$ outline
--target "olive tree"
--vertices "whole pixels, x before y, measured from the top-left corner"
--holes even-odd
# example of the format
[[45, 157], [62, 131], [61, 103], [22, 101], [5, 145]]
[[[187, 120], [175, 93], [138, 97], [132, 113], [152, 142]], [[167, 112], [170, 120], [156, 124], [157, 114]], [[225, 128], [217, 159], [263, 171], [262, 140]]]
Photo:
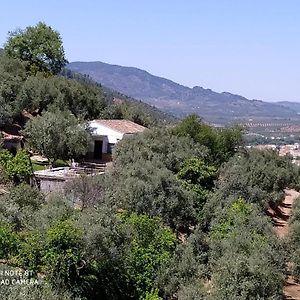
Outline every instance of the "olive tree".
[[89, 134], [85, 127], [79, 124], [77, 119], [70, 113], [66, 111], [57, 111], [53, 112], [45, 112], [42, 116], [38, 116], [31, 120], [27, 123], [23, 132], [27, 137], [31, 148], [47, 158], [51, 164], [57, 159], [61, 159], [78, 158], [86, 153], [89, 143]]

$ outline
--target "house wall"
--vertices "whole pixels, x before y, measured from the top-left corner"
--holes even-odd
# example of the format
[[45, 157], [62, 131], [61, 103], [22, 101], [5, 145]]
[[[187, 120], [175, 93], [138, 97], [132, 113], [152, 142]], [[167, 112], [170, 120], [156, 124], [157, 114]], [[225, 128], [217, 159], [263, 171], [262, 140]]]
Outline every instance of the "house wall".
[[66, 181], [65, 179], [49, 178], [44, 177], [42, 178], [37, 178], [37, 179], [39, 183], [40, 191], [47, 194], [54, 191], [56, 192], [63, 191]]
[[92, 131], [92, 136], [106, 136], [108, 139], [108, 143], [112, 143], [114, 144], [116, 143], [123, 138], [123, 134], [119, 132], [113, 130], [97, 123], [98, 122], [92, 121], [89, 124], [90, 127]]
[[97, 122], [91, 121], [89, 124], [90, 130], [91, 128], [91, 133], [92, 137], [88, 152], [87, 157], [92, 159], [94, 156], [94, 145], [95, 141], [101, 141], [103, 142], [102, 147], [102, 159], [105, 161], [111, 161], [112, 157], [110, 153], [108, 153], [108, 144], [115, 144], [120, 140], [123, 138], [124, 134], [118, 132], [106, 127], [99, 124]]

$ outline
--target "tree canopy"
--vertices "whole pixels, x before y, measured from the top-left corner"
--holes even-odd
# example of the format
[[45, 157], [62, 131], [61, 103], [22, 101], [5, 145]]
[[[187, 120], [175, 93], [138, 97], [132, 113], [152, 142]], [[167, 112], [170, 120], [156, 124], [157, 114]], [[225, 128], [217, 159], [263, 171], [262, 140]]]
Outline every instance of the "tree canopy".
[[19, 29], [9, 33], [9, 36], [4, 48], [5, 54], [13, 58], [17, 58], [23, 61], [27, 62], [27, 69], [32, 74], [39, 72], [54, 74], [58, 74], [66, 64], [67, 62], [64, 51], [60, 34], [49, 26], [42, 22], [40, 22], [36, 25], [27, 27], [23, 30]]
[[45, 156], [52, 165], [55, 160], [60, 159], [78, 158], [86, 153], [89, 145], [89, 134], [84, 125], [79, 125], [78, 121], [69, 111], [58, 111], [50, 112], [44, 112], [43, 116], [38, 116], [31, 120], [27, 123], [23, 132], [28, 138], [30, 147]]

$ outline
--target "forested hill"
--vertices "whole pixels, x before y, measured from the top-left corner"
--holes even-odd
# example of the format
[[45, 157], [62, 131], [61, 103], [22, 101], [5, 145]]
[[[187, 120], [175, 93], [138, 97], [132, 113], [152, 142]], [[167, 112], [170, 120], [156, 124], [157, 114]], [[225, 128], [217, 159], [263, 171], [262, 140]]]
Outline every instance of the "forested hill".
[[0, 81], [7, 84], [1, 86], [0, 93], [3, 97], [0, 100], [0, 126], [8, 125], [14, 122], [19, 122], [22, 118], [20, 113], [24, 110], [35, 115], [47, 110], [51, 107], [70, 110], [75, 116], [86, 119], [100, 118], [119, 119], [128, 119], [138, 123], [147, 127], [170, 123], [176, 120], [173, 116], [160, 111], [156, 108], [145, 103], [111, 90], [97, 83], [87, 76], [75, 73], [69, 70], [64, 69], [56, 75], [43, 77], [41, 73], [37, 75], [32, 75], [26, 68], [27, 64], [20, 60], [11, 58], [3, 55], [3, 49], [0, 48]]
[[[79, 74], [69, 70], [65, 69], [61, 72], [62, 76], [82, 84], [81, 88], [95, 92], [98, 96], [97, 97], [103, 98], [105, 109], [100, 113], [98, 117], [107, 118], [126, 118], [145, 126], [149, 126], [172, 123], [177, 120], [174, 116], [165, 112], [161, 111], [155, 107], [113, 90], [98, 83], [88, 76]], [[7, 63], [7, 59], [3, 58], [0, 62], [0, 80], [7, 71], [4, 65]], [[63, 80], [59, 84], [59, 78], [54, 79], [49, 79], [47, 85], [52, 81], [57, 81], [56, 85], [60, 85], [67, 84], [70, 88], [70, 84]], [[37, 80], [35, 90], [39, 91], [43, 85], [43, 80]], [[91, 107], [90, 110], [99, 111], [99, 107]], [[0, 57], [4, 53], [4, 49], [0, 48]], [[0, 107], [0, 117], [3, 116], [3, 112]], [[73, 85], [80, 89], [80, 85], [73, 84]], [[39, 98], [38, 91], [35, 97]], [[84, 110], [89, 110], [86, 106]], [[96, 117], [96, 115], [91, 116], [89, 117]], [[44, 98], [48, 98], [45, 94]]]
[[[70, 79], [74, 79], [78, 81], [86, 84], [90, 86], [94, 86], [98, 88], [102, 92], [108, 106], [108, 113], [107, 117], [117, 118], [119, 113], [115, 111], [119, 109], [124, 111], [125, 106], [127, 111], [132, 110], [132, 117], [136, 122], [140, 115], [143, 118], [147, 118], [146, 124], [149, 123], [154, 125], [163, 123], [165, 124], [172, 123], [177, 121], [176, 117], [166, 112], [160, 110], [154, 106], [133, 98], [122, 93], [105, 86], [99, 83], [94, 80], [89, 76], [74, 72], [68, 69], [64, 69], [62, 72], [62, 75]], [[141, 119], [139, 123], [145, 123]]]
[[298, 118], [297, 112], [291, 108], [275, 103], [270, 103], [257, 100], [250, 100], [244, 97], [226, 92], [220, 93], [215, 92], [210, 89], [206, 89], [198, 86], [191, 88], [178, 84], [170, 80], [153, 75], [143, 70], [131, 67], [126, 67], [99, 62], [72, 62], [67, 67], [71, 70], [88, 75], [96, 81], [108, 87], [135, 98], [139, 99], [164, 111], [175, 115], [181, 117], [191, 113], [196, 113], [208, 120], [212, 122], [226, 123], [231, 121], [255, 119], [259, 120], [264, 119], [283, 119]]

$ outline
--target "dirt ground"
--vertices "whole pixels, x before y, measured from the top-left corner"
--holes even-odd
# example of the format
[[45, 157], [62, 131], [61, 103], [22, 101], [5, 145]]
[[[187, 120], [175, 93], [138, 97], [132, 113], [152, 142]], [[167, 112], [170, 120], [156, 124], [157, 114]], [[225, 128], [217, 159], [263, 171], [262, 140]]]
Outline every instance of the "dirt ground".
[[[268, 212], [272, 217], [273, 222], [274, 226], [274, 230], [278, 237], [283, 238], [287, 236], [289, 228], [288, 223], [291, 213], [293, 203], [297, 197], [299, 197], [300, 193], [294, 190], [286, 190], [285, 197], [284, 201], [282, 203], [275, 211], [270, 209]], [[295, 300], [300, 300], [300, 284], [296, 282], [293, 276], [288, 276], [285, 285], [283, 293], [284, 295], [284, 299]]]

